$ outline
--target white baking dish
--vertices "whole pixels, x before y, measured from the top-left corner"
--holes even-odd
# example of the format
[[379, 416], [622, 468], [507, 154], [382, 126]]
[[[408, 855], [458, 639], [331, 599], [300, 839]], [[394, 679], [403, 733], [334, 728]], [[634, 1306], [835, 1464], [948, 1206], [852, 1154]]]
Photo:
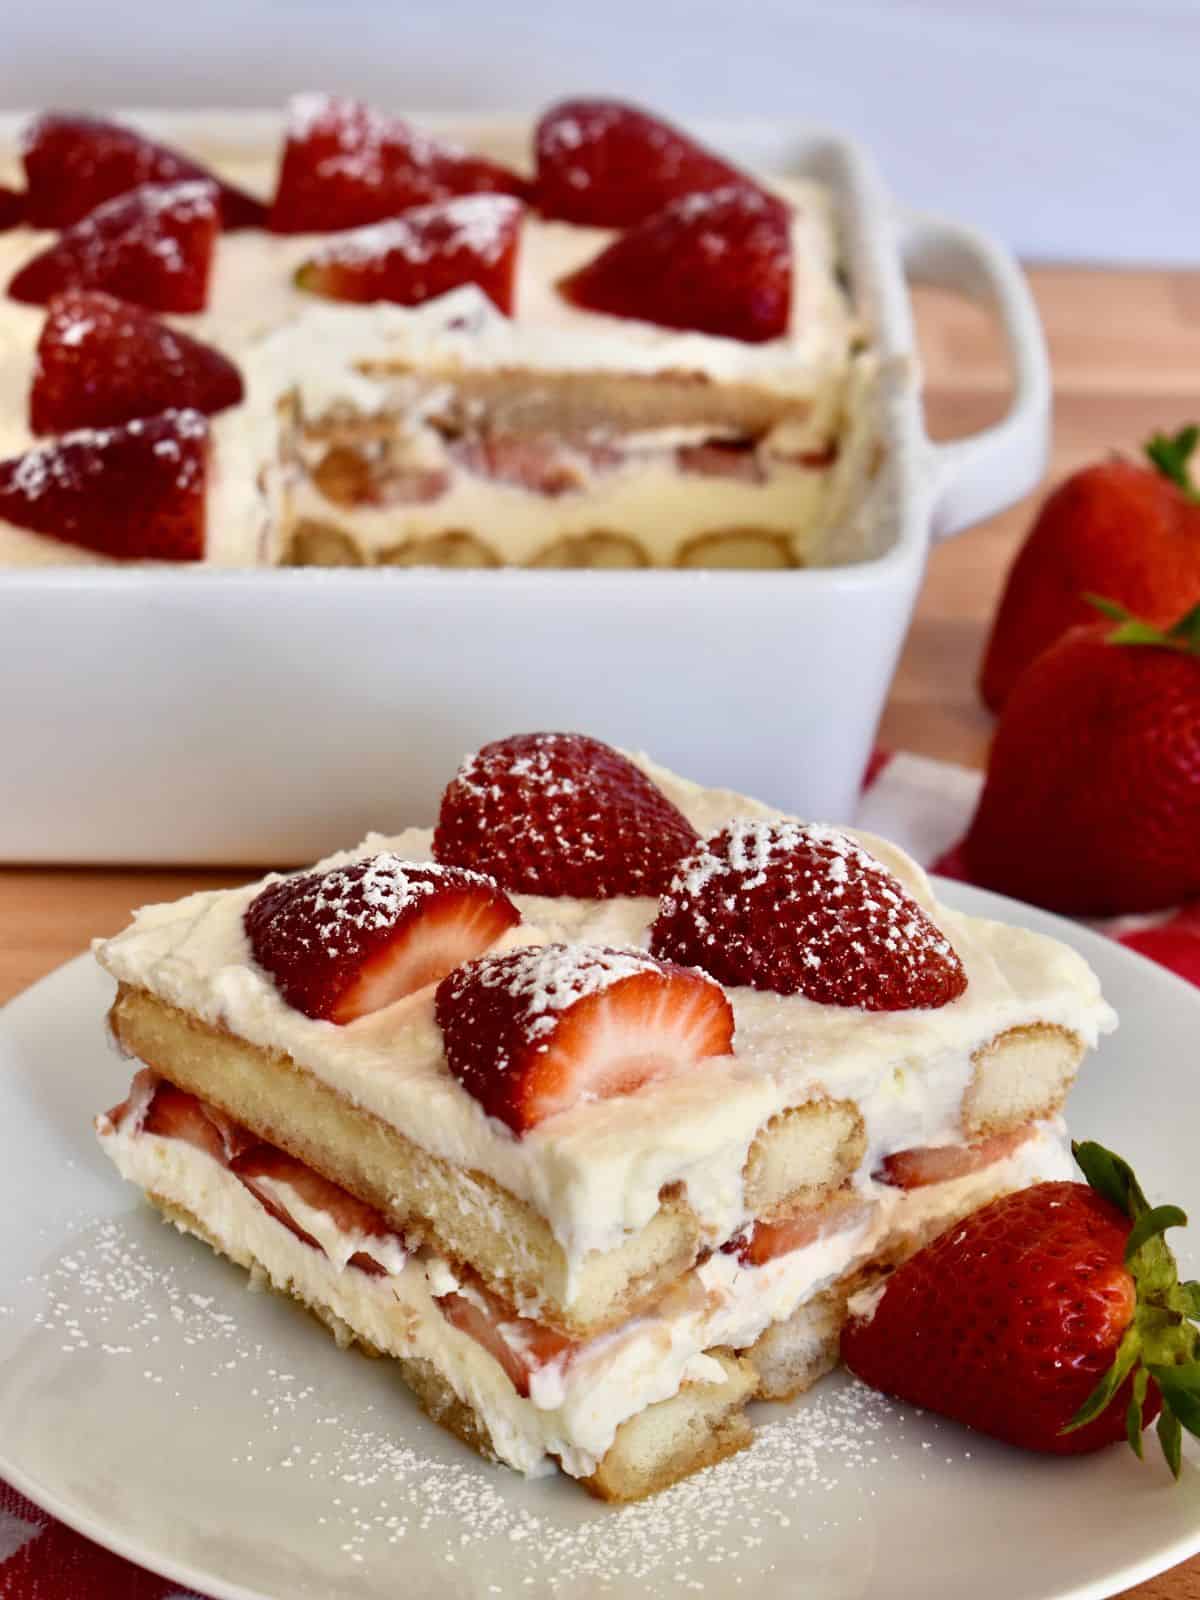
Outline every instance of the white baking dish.
[[[432, 818], [443, 785], [465, 751], [508, 731], [572, 728], [638, 748], [704, 782], [740, 788], [812, 817], [848, 819], [921, 578], [929, 543], [990, 515], [1027, 492], [1042, 474], [1050, 417], [1045, 346], [1029, 291], [1011, 256], [982, 235], [955, 224], [894, 209], [865, 153], [841, 137], [746, 124], [699, 127], [700, 136], [760, 171], [808, 173], [830, 183], [838, 196], [853, 290], [885, 363], [886, 450], [871, 538], [877, 555], [850, 565], [790, 572], [438, 570], [13, 570], [0, 576], [1, 858], [11, 861], [292, 863], [308, 860], [365, 833]], [[1015, 371], [1013, 404], [1004, 421], [965, 440], [933, 446], [923, 430], [906, 279], [935, 282], [986, 304], [1001, 321]], [[135, 119], [182, 145], [238, 153], [278, 138], [278, 119], [243, 114], [201, 113]], [[520, 124], [423, 119], [502, 150], [520, 140]]]

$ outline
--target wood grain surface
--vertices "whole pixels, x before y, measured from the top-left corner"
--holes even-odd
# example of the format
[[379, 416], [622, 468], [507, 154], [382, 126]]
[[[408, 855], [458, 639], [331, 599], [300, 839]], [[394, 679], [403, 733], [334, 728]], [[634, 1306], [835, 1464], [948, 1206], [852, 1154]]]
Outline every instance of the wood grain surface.
[[[1200, 272], [1113, 272], [1076, 268], [1037, 268], [1030, 272], [1050, 340], [1056, 383], [1056, 427], [1049, 482], [1112, 449], [1133, 450], [1151, 431], [1200, 416]], [[1008, 561], [1030, 518], [1035, 499], [936, 549], [881, 725], [879, 738], [886, 745], [974, 765], [984, 764], [992, 722], [975, 695], [975, 677], [986, 628]], [[0, 1003], [85, 948], [92, 937], [117, 931], [137, 904], [245, 880], [248, 872], [37, 869], [0, 869]], [[940, 438], [970, 431], [1003, 413], [1007, 382], [1003, 352], [988, 321], [973, 308], [936, 292], [920, 293], [919, 309], [931, 431]], [[1200, 1600], [1200, 1557], [1129, 1592], [1139, 1600]]]

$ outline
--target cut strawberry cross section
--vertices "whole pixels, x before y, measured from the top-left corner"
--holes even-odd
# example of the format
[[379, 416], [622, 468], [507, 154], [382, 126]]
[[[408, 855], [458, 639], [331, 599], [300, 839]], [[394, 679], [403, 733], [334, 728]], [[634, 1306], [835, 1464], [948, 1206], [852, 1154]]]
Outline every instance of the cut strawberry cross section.
[[466, 284], [478, 285], [505, 315], [512, 312], [518, 239], [524, 206], [510, 195], [482, 194], [455, 197], [412, 208], [393, 219], [350, 231], [324, 247], [296, 271], [297, 286], [334, 299], [364, 303], [382, 300], [412, 307]]
[[652, 1080], [732, 1052], [734, 1025], [730, 1004], [720, 987], [700, 974], [639, 953], [598, 946], [551, 944], [482, 957], [452, 972], [438, 987], [435, 1004], [449, 1069], [486, 1111], [520, 1134], [579, 1103], [631, 1093]]
[[190, 181], [167, 185], [145, 185], [106, 202], [62, 233], [58, 241], [26, 263], [11, 280], [7, 290], [12, 299], [41, 304], [68, 288], [96, 288], [156, 311], [192, 313], [204, 309], [219, 220], [216, 189], [211, 183]]
[[783, 337], [790, 323], [793, 271], [789, 215], [781, 200], [733, 186], [676, 200], [617, 238], [593, 260], [559, 282], [559, 291], [568, 301], [586, 310], [755, 343]]
[[214, 185], [218, 193], [222, 225], [226, 230], [263, 226], [266, 208], [260, 201], [215, 176], [193, 160], [117, 122], [71, 113], [50, 112], [36, 119], [22, 134], [22, 156], [28, 186], [27, 219], [35, 227], [61, 229], [76, 223], [106, 201], [144, 184], [172, 184], [187, 180], [203, 180]]
[[0, 463], [0, 518], [18, 527], [90, 549], [114, 559], [200, 560], [205, 548], [205, 494], [209, 455], [209, 428], [206, 418], [194, 410], [171, 410], [109, 429], [73, 431], [56, 441]]
[[654, 954], [699, 967], [722, 982], [786, 994], [799, 993], [824, 1004], [883, 1010], [940, 1007], [962, 994], [967, 982], [962, 964], [944, 934], [883, 864], [839, 829], [787, 821], [737, 819], [680, 864], [650, 932]]
[[310, 1017], [343, 1024], [378, 1010], [437, 980], [461, 962], [484, 951], [521, 918], [519, 912], [490, 879], [474, 872], [401, 860], [389, 851], [341, 867], [285, 878], [267, 886], [250, 903], [243, 918], [255, 959], [273, 978], [287, 1003]]
[[34, 433], [55, 433], [77, 428], [110, 426], [175, 406], [190, 408], [211, 415], [240, 402], [244, 392], [239, 370], [219, 351], [165, 324], [142, 309], [95, 290], [69, 290], [51, 301], [36, 352], [30, 399], [30, 426]]
[[449, 1323], [484, 1347], [502, 1367], [520, 1396], [529, 1397], [530, 1379], [544, 1367], [567, 1362], [578, 1347], [574, 1341], [535, 1320], [523, 1317], [483, 1285], [474, 1274], [465, 1274], [459, 1289], [438, 1298], [438, 1305]]
[[676, 862], [699, 842], [694, 828], [664, 794], [624, 755], [600, 741], [573, 732], [515, 735], [489, 744], [465, 761], [443, 794], [433, 848], [438, 860], [491, 873], [507, 890], [523, 893], [596, 899], [625, 895], [657, 895], [667, 886]]
[[[331, 1229], [355, 1242], [360, 1238], [367, 1248], [345, 1253], [345, 1261], [376, 1277], [388, 1270], [377, 1256], [395, 1257], [404, 1244], [379, 1211], [284, 1151], [268, 1143], [257, 1142], [234, 1158], [230, 1169], [271, 1215], [303, 1242], [319, 1250], [324, 1246], [299, 1223], [296, 1213], [302, 1207], [328, 1220]], [[376, 1254], [371, 1253], [371, 1241], [377, 1241]]]
[[535, 134], [536, 174], [535, 199], [543, 215], [579, 224], [623, 229], [641, 223], [670, 202], [691, 194], [735, 186], [762, 193], [755, 181], [666, 122], [634, 106], [610, 99], [573, 99], [552, 106], [539, 121]]
[[383, 220], [412, 207], [451, 196], [491, 192], [524, 195], [529, 187], [516, 173], [447, 142], [424, 136], [399, 119], [387, 117], [361, 102], [308, 93], [292, 99], [277, 191], [270, 212], [270, 228], [282, 233], [335, 232]]

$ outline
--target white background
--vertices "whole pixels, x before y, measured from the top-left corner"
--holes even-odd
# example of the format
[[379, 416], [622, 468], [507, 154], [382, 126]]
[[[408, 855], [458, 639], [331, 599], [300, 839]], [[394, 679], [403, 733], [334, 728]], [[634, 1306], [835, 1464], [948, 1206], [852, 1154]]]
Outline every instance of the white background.
[[271, 105], [301, 86], [359, 93], [395, 109], [530, 109], [571, 91], [620, 93], [681, 116], [770, 115], [847, 128], [870, 140], [895, 191], [907, 200], [992, 227], [1029, 257], [1196, 264], [1200, 259], [1196, 172], [1200, 137], [1200, 0], [826, 0], [401, 0], [0, 0], [0, 107]]

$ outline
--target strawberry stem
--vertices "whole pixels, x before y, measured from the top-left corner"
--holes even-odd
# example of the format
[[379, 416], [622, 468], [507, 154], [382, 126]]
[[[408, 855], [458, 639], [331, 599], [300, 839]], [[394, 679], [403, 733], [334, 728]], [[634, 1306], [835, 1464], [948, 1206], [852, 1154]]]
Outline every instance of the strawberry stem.
[[1155, 433], [1144, 446], [1145, 453], [1154, 467], [1193, 501], [1200, 501], [1200, 492], [1192, 482], [1189, 467], [1189, 460], [1200, 438], [1200, 426], [1189, 424], [1174, 435]]
[[1087, 603], [1118, 624], [1105, 641], [1111, 644], [1168, 649], [1179, 653], [1200, 655], [1200, 603], [1187, 611], [1169, 628], [1165, 630], [1134, 616], [1118, 603], [1110, 599], [1086, 592], [1083, 597]]
[[1175, 1259], [1163, 1235], [1168, 1228], [1186, 1225], [1186, 1214], [1175, 1205], [1150, 1206], [1131, 1167], [1121, 1158], [1093, 1141], [1072, 1144], [1075, 1159], [1091, 1187], [1132, 1222], [1123, 1257], [1136, 1289], [1136, 1307], [1111, 1366], [1062, 1431], [1068, 1433], [1095, 1419], [1110, 1405], [1127, 1378], [1133, 1379], [1126, 1417], [1126, 1438], [1137, 1457], [1143, 1457], [1143, 1412], [1151, 1380], [1157, 1385], [1163, 1405], [1156, 1429], [1163, 1454], [1175, 1478], [1180, 1476], [1182, 1461], [1182, 1429], [1200, 1436], [1200, 1285], [1197, 1281], [1179, 1282]]

